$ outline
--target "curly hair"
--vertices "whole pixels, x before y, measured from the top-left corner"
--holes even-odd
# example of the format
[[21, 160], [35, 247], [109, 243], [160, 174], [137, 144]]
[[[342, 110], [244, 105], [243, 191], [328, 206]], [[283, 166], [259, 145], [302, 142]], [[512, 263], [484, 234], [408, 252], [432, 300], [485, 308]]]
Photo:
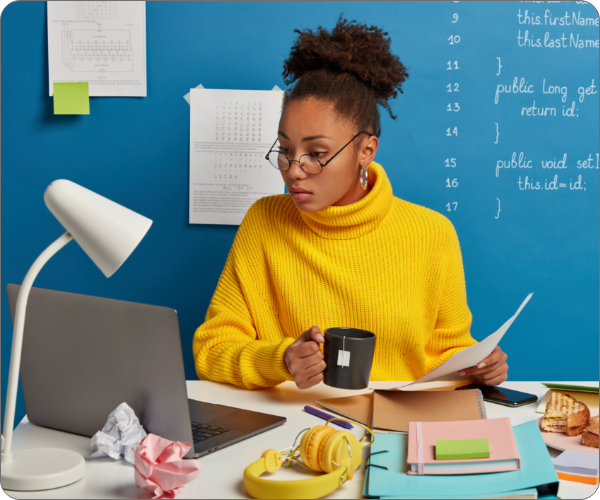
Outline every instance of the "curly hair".
[[321, 26], [315, 31], [309, 29], [293, 31], [299, 34], [284, 65], [283, 75], [286, 86], [296, 82], [294, 86], [286, 90], [283, 98], [282, 109], [291, 101], [304, 99], [310, 97], [331, 102], [338, 115], [347, 119], [361, 130], [366, 130], [379, 137], [381, 132], [378, 104], [388, 111], [392, 119], [397, 118], [392, 112], [388, 101], [403, 92], [401, 86], [409, 75], [405, 67], [397, 56], [391, 53], [388, 33], [375, 26], [368, 26], [344, 19], [341, 14], [335, 27], [329, 32]]

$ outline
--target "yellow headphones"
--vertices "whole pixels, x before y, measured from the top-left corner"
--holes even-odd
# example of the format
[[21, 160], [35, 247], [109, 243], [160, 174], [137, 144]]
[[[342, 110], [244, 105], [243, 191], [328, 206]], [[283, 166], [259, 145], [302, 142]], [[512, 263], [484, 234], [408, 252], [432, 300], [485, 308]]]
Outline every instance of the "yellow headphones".
[[[284, 463], [281, 452], [271, 449], [265, 451], [260, 459], [249, 465], [244, 472], [244, 484], [247, 491], [254, 498], [276, 499], [319, 498], [332, 492], [353, 477], [353, 473], [363, 461], [362, 450], [374, 443], [375, 437], [369, 428], [359, 423], [339, 417], [335, 417], [327, 421], [326, 425], [318, 425], [306, 430], [298, 447], [293, 446], [291, 451], [283, 452], [287, 456]], [[295, 462], [307, 469], [327, 473], [314, 478], [294, 481], [271, 481], [258, 477], [265, 472], [275, 472], [284, 464], [288, 467]], [[337, 431], [327, 425], [333, 420], [343, 420], [366, 429], [374, 439], [363, 447], [366, 436], [359, 441], [352, 433], [344, 431]]]

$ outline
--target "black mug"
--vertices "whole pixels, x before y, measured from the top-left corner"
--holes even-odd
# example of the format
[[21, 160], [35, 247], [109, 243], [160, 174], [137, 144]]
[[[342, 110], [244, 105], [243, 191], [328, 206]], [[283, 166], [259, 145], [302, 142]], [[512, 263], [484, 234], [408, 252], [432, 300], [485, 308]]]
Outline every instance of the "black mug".
[[341, 327], [327, 328], [324, 334], [324, 360], [327, 366], [324, 371], [324, 383], [329, 386], [338, 388], [355, 390], [367, 388], [369, 381], [374, 356], [376, 337], [374, 333], [361, 329]]

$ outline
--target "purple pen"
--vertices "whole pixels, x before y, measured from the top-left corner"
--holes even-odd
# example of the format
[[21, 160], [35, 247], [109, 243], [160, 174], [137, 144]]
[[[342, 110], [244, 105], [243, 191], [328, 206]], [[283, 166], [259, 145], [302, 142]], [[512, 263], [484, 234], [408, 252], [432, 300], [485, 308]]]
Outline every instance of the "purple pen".
[[[328, 420], [335, 417], [334, 416], [307, 405], [304, 408], [305, 411], [313, 415], [323, 419]], [[333, 420], [331, 423], [338, 425], [347, 429], [352, 429], [353, 427], [351, 423], [341, 420]]]

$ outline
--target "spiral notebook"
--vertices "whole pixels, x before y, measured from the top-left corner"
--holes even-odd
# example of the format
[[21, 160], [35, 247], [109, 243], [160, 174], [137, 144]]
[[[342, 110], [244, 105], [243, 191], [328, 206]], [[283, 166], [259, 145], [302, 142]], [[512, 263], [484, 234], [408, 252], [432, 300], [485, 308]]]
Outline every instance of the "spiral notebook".
[[373, 430], [404, 432], [409, 432], [409, 422], [439, 422], [487, 419], [482, 393], [477, 388], [458, 391], [385, 391], [375, 390], [373, 396]]

